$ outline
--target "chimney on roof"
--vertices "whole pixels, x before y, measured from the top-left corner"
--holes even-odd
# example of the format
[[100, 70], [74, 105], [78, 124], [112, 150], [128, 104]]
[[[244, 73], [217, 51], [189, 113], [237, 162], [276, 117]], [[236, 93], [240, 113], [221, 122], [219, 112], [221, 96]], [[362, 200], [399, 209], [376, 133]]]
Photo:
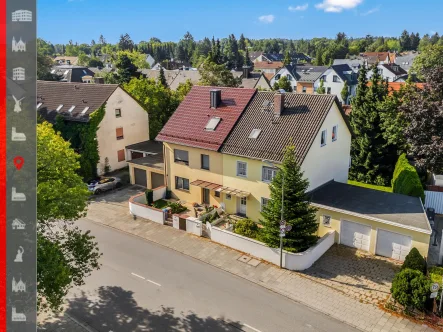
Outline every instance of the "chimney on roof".
[[94, 82], [97, 84], [104, 84], [104, 78], [102, 77], [94, 77]]
[[283, 91], [278, 91], [278, 92], [274, 94], [274, 113], [277, 117], [281, 115], [281, 114], [284, 109], [284, 102], [285, 94], [281, 92]]
[[220, 105], [221, 101], [221, 90], [219, 89], [213, 89], [211, 90], [210, 91], [210, 107], [214, 109], [215, 109]]
[[245, 79], [249, 79], [250, 77], [250, 73], [251, 67], [249, 66], [243, 66], [243, 78]]

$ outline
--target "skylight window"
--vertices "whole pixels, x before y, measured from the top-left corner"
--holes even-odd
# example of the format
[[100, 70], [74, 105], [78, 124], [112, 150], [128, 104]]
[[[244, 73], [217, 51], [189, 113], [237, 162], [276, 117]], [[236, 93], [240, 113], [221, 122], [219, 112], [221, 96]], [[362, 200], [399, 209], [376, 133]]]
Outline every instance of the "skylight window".
[[72, 105], [68, 111], [69, 113], [73, 113], [72, 112], [75, 108], [76, 107], [74, 104], [73, 107]]
[[63, 105], [64, 104], [62, 104], [58, 106], [56, 110], [56, 111], [60, 111], [62, 109]]
[[257, 139], [261, 132], [261, 129], [253, 129], [249, 136], [249, 138], [253, 139]]
[[208, 122], [205, 128], [205, 130], [210, 131], [214, 131], [218, 125], [221, 119], [220, 117], [212, 117]]
[[37, 106], [37, 110], [41, 107], [42, 103], [38, 103]]
[[85, 114], [89, 109], [89, 107], [85, 107], [83, 111], [82, 110], [81, 114]]

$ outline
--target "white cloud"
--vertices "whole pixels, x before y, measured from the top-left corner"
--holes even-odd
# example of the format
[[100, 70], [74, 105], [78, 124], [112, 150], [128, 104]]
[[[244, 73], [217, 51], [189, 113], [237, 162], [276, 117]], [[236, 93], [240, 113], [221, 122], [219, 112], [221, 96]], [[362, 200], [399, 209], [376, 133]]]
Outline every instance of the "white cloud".
[[307, 2], [306, 4], [302, 5], [294, 6], [296, 7], [292, 6], [289, 6], [288, 10], [291, 11], [304, 11], [308, 9], [309, 5]]
[[377, 12], [380, 10], [380, 6], [378, 6], [374, 8], [369, 10], [368, 11], [361, 14], [361, 16], [367, 16]]
[[352, 9], [356, 7], [361, 4], [364, 0], [323, 0], [323, 2], [315, 5], [316, 8], [324, 10], [326, 12], [331, 12], [338, 13], [344, 11], [342, 10]]
[[258, 18], [260, 22], [268, 24], [268, 23], [272, 23], [273, 22], [275, 18], [274, 15], [263, 15]]

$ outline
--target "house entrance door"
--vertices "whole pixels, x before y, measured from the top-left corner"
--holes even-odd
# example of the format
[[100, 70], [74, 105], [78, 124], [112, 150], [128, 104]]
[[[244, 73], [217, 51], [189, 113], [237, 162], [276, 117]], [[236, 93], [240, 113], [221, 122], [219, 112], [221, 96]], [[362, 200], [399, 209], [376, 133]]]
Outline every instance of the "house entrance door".
[[201, 203], [205, 204], [209, 204], [210, 202], [210, 190], [205, 188], [201, 189], [203, 190], [203, 202]]

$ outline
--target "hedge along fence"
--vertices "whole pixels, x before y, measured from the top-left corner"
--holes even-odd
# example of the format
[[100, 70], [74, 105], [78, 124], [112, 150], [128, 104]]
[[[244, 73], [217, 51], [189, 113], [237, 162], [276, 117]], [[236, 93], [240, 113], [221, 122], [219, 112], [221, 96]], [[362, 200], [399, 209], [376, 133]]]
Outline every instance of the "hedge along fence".
[[423, 203], [425, 200], [425, 193], [418, 174], [414, 166], [411, 165], [407, 159], [405, 154], [402, 154], [397, 161], [393, 176], [392, 183], [393, 192], [410, 196], [419, 197], [421, 198]]

